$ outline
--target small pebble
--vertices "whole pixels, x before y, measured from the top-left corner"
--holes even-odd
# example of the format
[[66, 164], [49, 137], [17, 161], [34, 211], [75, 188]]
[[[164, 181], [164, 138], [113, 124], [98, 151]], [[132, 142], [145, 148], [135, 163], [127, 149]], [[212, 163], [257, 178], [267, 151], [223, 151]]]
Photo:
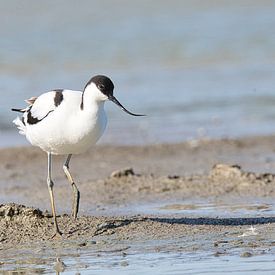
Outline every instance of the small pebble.
[[242, 257], [251, 257], [254, 255], [252, 253], [248, 252], [244, 252], [239, 256]]
[[64, 262], [61, 261], [59, 257], [58, 259], [57, 257], [56, 262], [54, 266], [55, 271], [58, 272], [64, 272], [66, 267], [66, 264], [65, 266]]
[[128, 266], [130, 264], [126, 261], [123, 261], [119, 264], [122, 266]]
[[124, 169], [115, 171], [111, 173], [111, 177], [114, 178], [118, 178], [130, 176], [130, 175], [133, 176], [135, 175], [133, 168], [126, 168]]
[[214, 254], [215, 257], [218, 257], [225, 254], [225, 251], [216, 251]]

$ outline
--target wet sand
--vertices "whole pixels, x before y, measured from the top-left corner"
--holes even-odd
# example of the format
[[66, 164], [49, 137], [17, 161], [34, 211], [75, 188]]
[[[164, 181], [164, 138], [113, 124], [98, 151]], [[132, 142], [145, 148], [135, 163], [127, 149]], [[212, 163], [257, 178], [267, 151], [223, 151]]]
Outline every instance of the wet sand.
[[[179, 144], [136, 147], [128, 147], [98, 146], [86, 154], [73, 157], [71, 164], [71, 171], [81, 192], [80, 217], [75, 221], [70, 217], [71, 199], [71, 189], [62, 172], [62, 157], [55, 157], [53, 173], [55, 185], [54, 190], [57, 204], [58, 220], [64, 236], [60, 239], [52, 239], [53, 229], [48, 192], [46, 182], [46, 155], [38, 149], [29, 147], [22, 148], [2, 149], [0, 156], [1, 189], [0, 224], [0, 249], [2, 270], [12, 270], [14, 261], [18, 260], [17, 251], [24, 250], [29, 256], [26, 261], [34, 258], [40, 260], [46, 255], [51, 255], [45, 261], [45, 265], [57, 255], [65, 257], [79, 253], [105, 254], [112, 253], [125, 257], [129, 254], [142, 253], [210, 253], [213, 257], [227, 255], [237, 255], [241, 257], [249, 257], [259, 255], [274, 255], [275, 239], [275, 211], [273, 202], [275, 194], [275, 156], [274, 148], [275, 136], [231, 140], [210, 141], [204, 140]], [[210, 203], [212, 208], [211, 214], [207, 209]]]

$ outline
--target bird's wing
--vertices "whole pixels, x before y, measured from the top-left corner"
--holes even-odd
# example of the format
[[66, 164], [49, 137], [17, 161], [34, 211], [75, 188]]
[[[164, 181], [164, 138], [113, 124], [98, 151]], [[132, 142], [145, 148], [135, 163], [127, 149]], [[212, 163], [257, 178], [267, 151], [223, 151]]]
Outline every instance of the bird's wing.
[[30, 105], [24, 108], [13, 108], [10, 110], [17, 112], [23, 113], [27, 112], [34, 103], [36, 101], [37, 97], [32, 97], [26, 100], [24, 101]]
[[37, 98], [38, 97], [32, 97], [24, 101], [30, 105], [33, 105]]
[[35, 124], [41, 121], [45, 118], [59, 106], [63, 100], [63, 97], [62, 90], [55, 90], [43, 94], [36, 98], [32, 98], [28, 100], [28, 103], [32, 103], [31, 104], [26, 110], [26, 111], [23, 116], [24, 120], [25, 123], [30, 124]]

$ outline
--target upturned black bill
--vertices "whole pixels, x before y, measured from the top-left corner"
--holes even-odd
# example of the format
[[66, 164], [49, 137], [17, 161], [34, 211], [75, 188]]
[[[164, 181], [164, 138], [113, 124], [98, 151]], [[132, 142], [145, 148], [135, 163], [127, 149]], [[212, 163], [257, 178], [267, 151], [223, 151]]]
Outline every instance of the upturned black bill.
[[114, 96], [109, 96], [109, 100], [116, 104], [117, 105], [125, 112], [133, 116], [144, 116], [146, 115], [139, 114], [135, 114], [131, 112], [126, 109], [125, 108]]

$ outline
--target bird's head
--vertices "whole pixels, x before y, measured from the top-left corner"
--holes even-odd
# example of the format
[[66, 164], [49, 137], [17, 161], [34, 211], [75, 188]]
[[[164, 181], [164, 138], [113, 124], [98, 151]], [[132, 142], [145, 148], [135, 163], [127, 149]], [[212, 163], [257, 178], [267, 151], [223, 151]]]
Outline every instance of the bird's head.
[[106, 76], [102, 75], [99, 75], [92, 77], [86, 85], [84, 89], [84, 93], [86, 89], [92, 89], [95, 97], [98, 101], [104, 101], [109, 100], [116, 104], [118, 106], [125, 112], [131, 115], [136, 116], [143, 116], [145, 115], [135, 114], [127, 110], [116, 98], [113, 94], [114, 89], [114, 85], [110, 78]]

